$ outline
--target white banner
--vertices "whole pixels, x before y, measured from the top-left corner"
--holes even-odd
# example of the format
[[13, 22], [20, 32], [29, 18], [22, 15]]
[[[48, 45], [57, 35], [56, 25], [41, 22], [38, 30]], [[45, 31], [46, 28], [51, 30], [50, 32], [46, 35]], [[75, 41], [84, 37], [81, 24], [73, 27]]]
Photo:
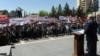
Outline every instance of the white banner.
[[10, 19], [9, 20], [9, 24], [18, 24], [16, 25], [20, 24], [21, 24], [21, 25], [29, 22], [29, 19], [23, 18], [12, 18]]
[[68, 19], [64, 16], [59, 16], [59, 20], [66, 20]]

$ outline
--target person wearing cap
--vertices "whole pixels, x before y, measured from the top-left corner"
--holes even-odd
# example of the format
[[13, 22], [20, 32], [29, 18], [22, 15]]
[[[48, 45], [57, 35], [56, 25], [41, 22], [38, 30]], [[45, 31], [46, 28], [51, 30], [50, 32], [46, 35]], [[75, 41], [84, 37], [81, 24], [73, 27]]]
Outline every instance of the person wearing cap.
[[95, 17], [94, 16], [90, 16], [87, 23], [86, 23], [85, 27], [85, 31], [87, 42], [88, 54], [86, 55], [91, 56], [96, 56], [97, 50], [97, 30], [98, 26], [96, 20], [95, 22]]

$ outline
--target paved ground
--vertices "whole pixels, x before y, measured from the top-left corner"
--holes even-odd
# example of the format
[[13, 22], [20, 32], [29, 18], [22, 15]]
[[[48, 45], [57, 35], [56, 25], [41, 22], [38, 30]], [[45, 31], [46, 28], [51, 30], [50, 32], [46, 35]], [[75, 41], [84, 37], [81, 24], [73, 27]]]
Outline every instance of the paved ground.
[[[20, 43], [15, 45], [15, 48], [12, 49], [12, 56], [72, 56], [73, 52], [73, 46], [74, 48], [73, 44], [74, 46], [73, 40], [74, 42], [74, 38], [73, 37], [75, 36], [59, 36], [61, 37], [57, 37], [53, 38], [51, 37], [47, 39], [35, 40], [31, 40], [27, 42], [20, 41], [22, 42]], [[100, 48], [99, 45], [100, 47], [100, 42], [99, 40], [98, 42], [98, 53], [100, 56]], [[85, 42], [85, 50], [86, 48], [86, 40]], [[100, 41], [100, 36], [99, 35], [99, 39]]]

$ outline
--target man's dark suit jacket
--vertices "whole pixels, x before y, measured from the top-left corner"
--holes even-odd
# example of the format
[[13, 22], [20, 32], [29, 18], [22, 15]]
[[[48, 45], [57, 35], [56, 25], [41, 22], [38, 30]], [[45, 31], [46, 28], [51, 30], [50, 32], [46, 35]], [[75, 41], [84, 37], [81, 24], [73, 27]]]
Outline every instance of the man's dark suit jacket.
[[97, 42], [97, 29], [98, 25], [97, 25], [96, 21], [90, 20], [90, 21], [86, 23], [85, 30], [85, 32], [87, 40], [94, 41], [96, 40]]

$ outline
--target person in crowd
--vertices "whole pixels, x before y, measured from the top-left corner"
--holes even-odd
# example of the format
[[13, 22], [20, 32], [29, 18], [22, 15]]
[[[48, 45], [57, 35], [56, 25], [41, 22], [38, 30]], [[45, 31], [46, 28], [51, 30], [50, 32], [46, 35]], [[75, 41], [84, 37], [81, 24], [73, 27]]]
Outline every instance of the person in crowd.
[[77, 28], [77, 24], [75, 22], [71, 24], [71, 30], [76, 30]]
[[54, 36], [56, 36], [57, 38], [58, 34], [57, 29], [57, 25], [56, 24], [52, 26], [53, 37]]
[[100, 34], [100, 15], [97, 15], [96, 19], [98, 26], [98, 34]]
[[96, 56], [97, 50], [97, 28], [98, 26], [96, 21], [94, 19], [96, 18], [94, 16], [90, 16], [88, 21], [85, 26], [85, 31], [87, 42], [88, 54], [86, 55], [91, 56]]

